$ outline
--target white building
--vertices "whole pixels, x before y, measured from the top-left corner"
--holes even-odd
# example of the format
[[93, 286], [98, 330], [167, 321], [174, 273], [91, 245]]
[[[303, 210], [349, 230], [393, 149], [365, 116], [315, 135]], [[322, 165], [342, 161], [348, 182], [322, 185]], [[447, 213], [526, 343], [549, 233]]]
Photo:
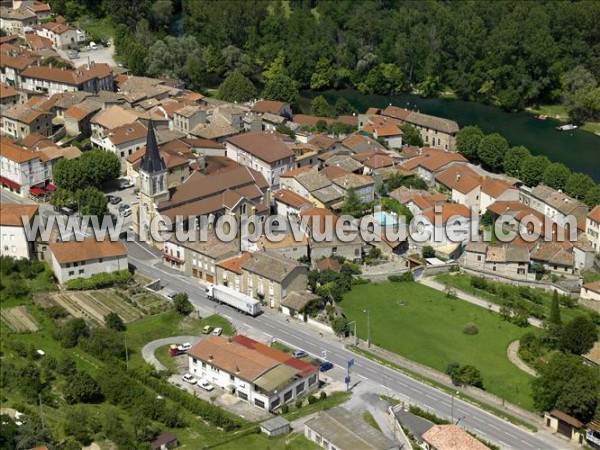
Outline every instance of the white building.
[[11, 190], [19, 195], [24, 196], [28, 194], [31, 188], [38, 187], [45, 187], [52, 179], [52, 161], [44, 151], [34, 151], [22, 148], [13, 143], [10, 139], [3, 137], [0, 140], [0, 182], [4, 188]]
[[35, 29], [38, 35], [52, 40], [54, 48], [61, 49], [72, 48], [76, 48], [81, 42], [85, 41], [86, 36], [84, 32], [80, 30], [63, 23], [48, 22]]
[[283, 404], [291, 402], [318, 389], [319, 368], [242, 335], [238, 335], [231, 338], [216, 336], [207, 337], [188, 350], [189, 364], [189, 372], [196, 377], [205, 379], [217, 386], [230, 392], [238, 398], [267, 411], [274, 410]]
[[18, 8], [14, 9], [6, 6], [0, 6], [0, 28], [10, 35], [15, 34], [23, 35], [26, 28], [35, 26], [39, 22], [36, 13], [27, 8]]
[[98, 241], [94, 238], [87, 238], [80, 242], [75, 241], [55, 242], [49, 245], [52, 269], [56, 278], [60, 284], [75, 278], [87, 278], [94, 274], [124, 270], [128, 270], [128, 253], [122, 242], [106, 240]]
[[497, 201], [519, 201], [519, 190], [512, 185], [502, 180], [493, 178], [485, 177], [481, 184], [481, 193], [480, 197], [479, 210], [481, 214], [485, 213], [490, 205]]
[[281, 174], [294, 168], [295, 160], [295, 153], [285, 143], [281, 135], [273, 133], [249, 132], [229, 138], [226, 143], [226, 156], [231, 159], [250, 168], [260, 172], [271, 186], [275, 186], [279, 185], [279, 179]]
[[0, 203], [0, 255], [13, 257], [31, 259], [34, 254], [34, 240], [30, 241], [27, 237], [24, 226], [23, 220], [27, 220], [30, 222], [37, 216], [39, 207], [35, 205]]
[[580, 292], [580, 297], [583, 299], [587, 299], [596, 301], [600, 302], [600, 281], [595, 281], [597, 282], [592, 282], [584, 284]]
[[[135, 123], [128, 124], [112, 129], [102, 140], [101, 148], [117, 155], [124, 165], [126, 157], [131, 155], [145, 145], [146, 141], [147, 130], [145, 126], [138, 122], [133, 122]], [[95, 140], [96, 145], [99, 140]]]
[[28, 67], [22, 71], [20, 76], [22, 89], [52, 95], [70, 91], [84, 91], [96, 94], [100, 91], [114, 91], [114, 82], [112, 69], [108, 64], [91, 62], [91, 63], [79, 67], [73, 70], [47, 66], [41, 66], [33, 65]]
[[587, 215], [586, 220], [586, 229], [585, 231], [589, 241], [596, 252], [600, 252], [600, 205], [598, 205]]
[[175, 111], [173, 115], [173, 129], [189, 134], [191, 130], [201, 123], [205, 123], [207, 114], [205, 109], [198, 105], [189, 105]]
[[471, 228], [471, 211], [465, 205], [444, 203], [433, 208], [424, 211], [420, 221], [415, 224], [416, 229], [415, 231], [423, 236], [423, 240], [418, 240], [424, 245], [430, 245], [434, 247], [445, 246], [449, 244], [466, 242], [469, 240]]

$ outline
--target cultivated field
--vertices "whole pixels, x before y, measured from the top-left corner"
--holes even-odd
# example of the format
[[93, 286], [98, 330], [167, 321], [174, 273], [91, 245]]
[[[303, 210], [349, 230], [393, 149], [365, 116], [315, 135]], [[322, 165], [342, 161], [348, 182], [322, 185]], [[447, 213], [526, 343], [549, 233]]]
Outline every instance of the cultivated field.
[[105, 317], [108, 313], [113, 312], [117, 313], [125, 323], [133, 321], [142, 317], [143, 312], [116, 296], [111, 291], [105, 290], [98, 291], [72, 292], [62, 292], [53, 296], [54, 301], [67, 310], [70, 315], [94, 322], [99, 323], [103, 323]]
[[1, 323], [3, 327], [7, 327], [10, 331], [18, 333], [27, 332], [35, 332], [39, 330], [39, 327], [36, 321], [27, 310], [25, 306], [16, 306], [18, 307], [4, 308], [0, 311], [1, 315]]

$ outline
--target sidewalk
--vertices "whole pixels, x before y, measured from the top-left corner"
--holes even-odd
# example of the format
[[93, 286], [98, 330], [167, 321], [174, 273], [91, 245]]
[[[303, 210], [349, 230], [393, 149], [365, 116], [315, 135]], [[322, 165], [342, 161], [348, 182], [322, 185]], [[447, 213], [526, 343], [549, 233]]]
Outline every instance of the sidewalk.
[[[500, 311], [500, 306], [489, 301], [457, 289], [455, 289], [457, 297], [474, 305], [499, 313]], [[430, 278], [421, 278], [418, 282], [434, 289], [444, 292], [447, 287], [443, 284]], [[543, 328], [543, 322], [540, 320], [529, 316], [528, 320], [529, 324], [538, 328]]]

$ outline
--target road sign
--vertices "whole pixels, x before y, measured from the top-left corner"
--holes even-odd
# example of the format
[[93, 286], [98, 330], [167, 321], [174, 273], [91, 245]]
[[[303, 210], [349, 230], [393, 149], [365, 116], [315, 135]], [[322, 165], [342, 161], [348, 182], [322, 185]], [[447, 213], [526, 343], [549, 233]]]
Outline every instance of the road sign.
[[355, 360], [353, 359], [349, 359], [347, 362], [348, 369], [352, 367], [353, 367]]
[[346, 385], [350, 384], [351, 380], [351, 377], [350, 376], [346, 376], [344, 382], [345, 380], [345, 384], [348, 384]]

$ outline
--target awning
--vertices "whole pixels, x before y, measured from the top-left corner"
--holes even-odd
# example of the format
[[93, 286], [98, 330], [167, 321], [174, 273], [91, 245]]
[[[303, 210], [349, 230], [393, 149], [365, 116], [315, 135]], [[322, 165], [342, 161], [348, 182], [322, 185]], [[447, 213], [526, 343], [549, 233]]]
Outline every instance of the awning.
[[20, 187], [20, 185], [14, 182], [13, 181], [3, 177], [0, 177], [0, 183], [4, 185], [8, 186], [14, 189], [19, 189]]
[[30, 189], [30, 193], [36, 196], [41, 196], [45, 194], [45, 191], [42, 189], [38, 187], [33, 187]]
[[51, 183], [48, 183], [45, 188], [47, 192], [53, 192], [57, 190], [56, 186]]

